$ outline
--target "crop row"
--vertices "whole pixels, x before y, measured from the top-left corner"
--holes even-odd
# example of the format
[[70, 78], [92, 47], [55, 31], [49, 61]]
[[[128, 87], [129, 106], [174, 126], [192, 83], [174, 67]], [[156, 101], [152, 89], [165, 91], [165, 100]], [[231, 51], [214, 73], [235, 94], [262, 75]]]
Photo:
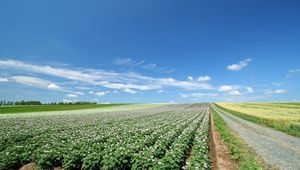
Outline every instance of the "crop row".
[[[140, 169], [161, 168], [168, 167], [172, 169], [177, 169], [184, 165], [187, 158], [189, 148], [192, 146], [194, 152], [191, 167], [195, 165], [204, 168], [209, 168], [208, 147], [207, 133], [208, 127], [208, 113], [204, 108], [200, 107], [199, 109], [179, 109], [176, 111], [152, 112], [143, 111], [137, 112], [122, 112], [106, 114], [81, 114], [60, 116], [40, 117], [14, 118], [0, 119], [0, 135], [4, 135], [0, 140], [0, 169], [9, 169], [18, 167], [31, 162], [35, 162], [41, 169], [49, 169], [57, 166], [61, 166], [65, 169]], [[196, 165], [197, 161], [201, 163]]]

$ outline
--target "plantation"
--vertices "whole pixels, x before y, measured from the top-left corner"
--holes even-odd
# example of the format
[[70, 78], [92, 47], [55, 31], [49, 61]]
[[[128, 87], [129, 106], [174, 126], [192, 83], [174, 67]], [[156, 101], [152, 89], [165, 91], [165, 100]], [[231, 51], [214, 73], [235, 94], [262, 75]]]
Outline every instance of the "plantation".
[[40, 169], [48, 169], [56, 167], [60, 167], [66, 169], [183, 169], [210, 169], [211, 165], [209, 155], [208, 140], [209, 120], [208, 105], [204, 104], [199, 104], [195, 105], [174, 105], [142, 110], [120, 111], [85, 113], [84, 111], [78, 111], [73, 114], [60, 114], [44, 115], [46, 114], [20, 117], [16, 116], [0, 117], [0, 169], [15, 169], [34, 161]]

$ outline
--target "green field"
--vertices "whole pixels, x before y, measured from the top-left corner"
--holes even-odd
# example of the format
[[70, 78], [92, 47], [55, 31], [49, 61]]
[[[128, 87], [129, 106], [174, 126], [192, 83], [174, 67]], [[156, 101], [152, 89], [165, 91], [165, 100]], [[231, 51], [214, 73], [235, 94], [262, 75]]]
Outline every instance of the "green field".
[[4, 106], [0, 107], [0, 113], [15, 113], [34, 112], [53, 111], [55, 111], [72, 110], [89, 109], [96, 108], [100, 108], [116, 106], [129, 105], [127, 104], [67, 104], [63, 105], [36, 105], [18, 106]]
[[217, 103], [216, 106], [223, 110], [240, 117], [247, 120], [276, 129], [294, 136], [300, 137], [300, 103]]

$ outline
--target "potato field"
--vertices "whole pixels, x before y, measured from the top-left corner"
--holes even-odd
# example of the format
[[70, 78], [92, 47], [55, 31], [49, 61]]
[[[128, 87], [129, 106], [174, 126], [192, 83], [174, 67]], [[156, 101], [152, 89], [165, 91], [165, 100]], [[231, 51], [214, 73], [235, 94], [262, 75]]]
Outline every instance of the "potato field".
[[205, 104], [195, 104], [193, 105], [177, 105], [161, 106], [157, 108], [144, 109], [129, 111], [118, 111], [87, 113], [86, 112], [70, 114], [48, 114], [21, 116], [0, 117], [0, 169], [17, 169], [29, 163], [35, 163], [39, 169], [51, 169], [59, 167], [65, 169], [170, 169], [211, 169], [209, 153], [209, 140], [208, 136], [209, 126], [209, 114], [208, 110], [209, 106]]

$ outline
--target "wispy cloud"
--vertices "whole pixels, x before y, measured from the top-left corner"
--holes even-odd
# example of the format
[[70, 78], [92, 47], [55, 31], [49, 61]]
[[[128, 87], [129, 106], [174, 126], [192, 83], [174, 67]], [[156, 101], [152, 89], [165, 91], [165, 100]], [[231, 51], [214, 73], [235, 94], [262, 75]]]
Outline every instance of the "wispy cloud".
[[65, 90], [56, 84], [47, 80], [42, 79], [34, 77], [28, 76], [13, 76], [9, 78], [12, 82], [16, 82], [17, 83], [26, 85], [41, 88], [48, 89], [60, 91], [65, 91]]
[[286, 77], [290, 77], [298, 75], [300, 75], [300, 69], [293, 69], [289, 70], [286, 76]]
[[88, 87], [77, 86], [76, 88], [82, 90], [90, 90], [92, 88]]
[[237, 64], [228, 65], [227, 68], [227, 70], [234, 71], [238, 71], [246, 67], [247, 65], [248, 67], [248, 65], [252, 60], [253, 59], [249, 58], [241, 61]]
[[4, 68], [16, 70], [20, 70], [57, 77], [86, 83], [91, 85], [95, 85], [104, 87], [112, 89], [122, 90], [126, 89], [139, 90], [148, 90], [161, 89], [168, 86], [191, 90], [192, 89], [212, 89], [212, 87], [209, 83], [194, 82], [177, 80], [172, 78], [158, 78], [146, 76], [136, 73], [131, 72], [121, 73], [96, 69], [87, 69], [65, 68], [61, 67], [59, 68], [46, 65], [39, 65], [26, 63], [22, 61], [14, 60], [0, 60], [0, 67]]
[[269, 95], [274, 94], [283, 94], [288, 92], [289, 91], [285, 89], [281, 89], [273, 90], [267, 89], [266, 91], [265, 89], [265, 94]]
[[215, 93], [194, 93], [184, 94], [180, 93], [179, 95], [183, 98], [188, 98], [203, 97], [215, 97], [219, 95]]
[[131, 58], [119, 58], [115, 60], [114, 63], [114, 64], [118, 65], [127, 66], [138, 66], [144, 64], [144, 61], [142, 60], [138, 62], [135, 61]]
[[75, 94], [80, 95], [85, 95], [85, 93], [81, 92], [74, 92]]
[[161, 66], [156, 65], [158, 64], [152, 63], [147, 63], [143, 60], [139, 61], [135, 61], [134, 59], [130, 58], [119, 58], [114, 61], [114, 64], [122, 66], [131, 67], [140, 68], [145, 70], [149, 70], [157, 72], [167, 73], [171, 73], [175, 72], [175, 69], [171, 69]]
[[272, 85], [276, 87], [280, 87], [284, 85], [284, 82], [273, 82]]
[[75, 98], [79, 97], [75, 94], [69, 93], [71, 94], [67, 94], [65, 97], [71, 98]]
[[157, 65], [154, 63], [148, 63], [150, 64], [143, 65], [143, 68], [151, 70], [157, 68]]

